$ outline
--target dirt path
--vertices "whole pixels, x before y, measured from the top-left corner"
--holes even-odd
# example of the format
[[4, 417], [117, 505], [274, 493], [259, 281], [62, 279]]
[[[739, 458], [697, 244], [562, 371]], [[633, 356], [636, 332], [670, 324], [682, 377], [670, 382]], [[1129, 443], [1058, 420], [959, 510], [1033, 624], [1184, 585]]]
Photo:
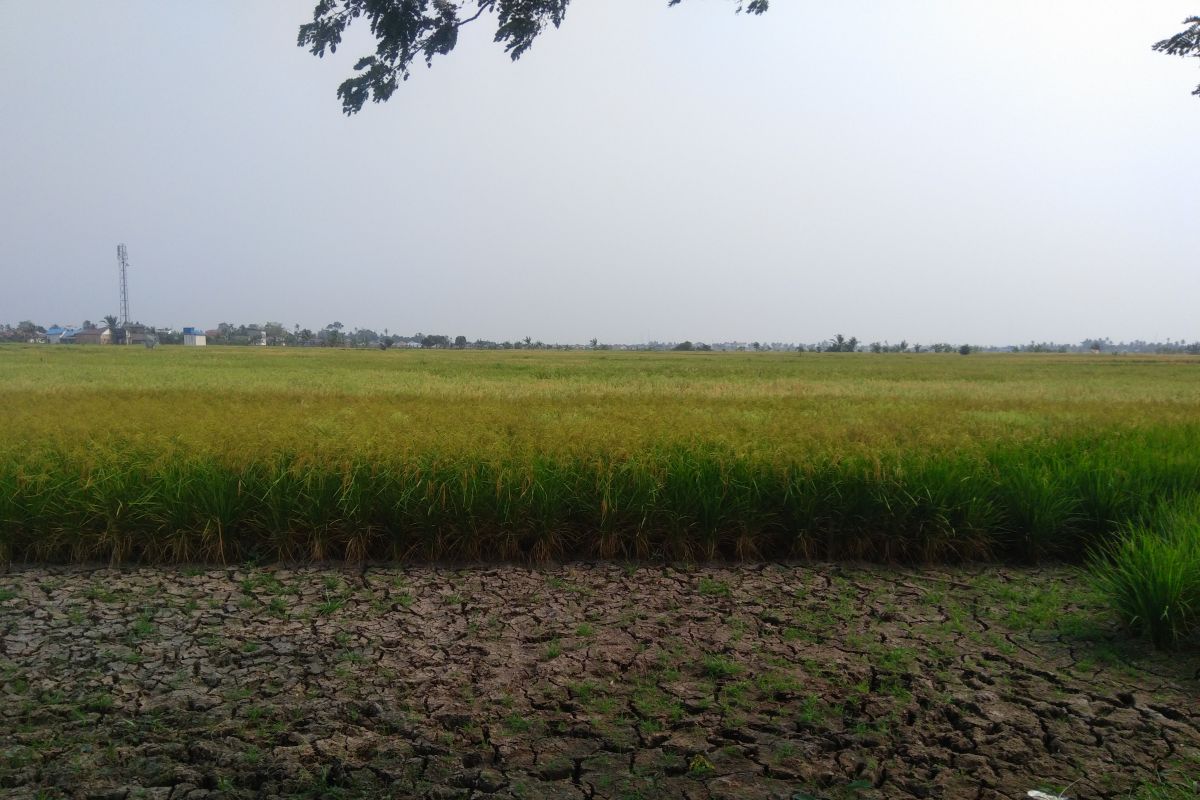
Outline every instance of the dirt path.
[[1029, 789], [1062, 790], [1077, 798], [1122, 798], [1161, 769], [1200, 769], [1200, 661], [1195, 652], [1163, 658], [1119, 637], [1071, 572], [1050, 570], [889, 571], [876, 568], [770, 565], [685, 569], [604, 564], [533, 570], [518, 567], [176, 570], [15, 569], [0, 579], [0, 794], [21, 798], [415, 797], [636, 798], [1019, 798]]

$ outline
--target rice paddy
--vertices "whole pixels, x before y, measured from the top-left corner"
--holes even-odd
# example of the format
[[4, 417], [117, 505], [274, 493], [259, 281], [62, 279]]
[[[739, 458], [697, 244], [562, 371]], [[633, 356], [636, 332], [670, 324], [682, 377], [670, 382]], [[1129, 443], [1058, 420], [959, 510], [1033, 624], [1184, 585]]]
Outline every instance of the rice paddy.
[[[16, 797], [363, 797], [828, 798], [1082, 796], [1110, 799], [1196, 797], [1200, 722], [1195, 706], [1200, 605], [1200, 358], [1036, 355], [381, 351], [13, 346], [0, 351], [0, 666], [0, 788]], [[1013, 563], [910, 567], [978, 559]]]
[[1200, 359], [1188, 357], [898, 354], [389, 351], [6, 346], [0, 357], [0, 557], [10, 560], [231, 561], [250, 559], [480, 559], [800, 557], [911, 561], [1082, 559], [1121, 530], [1200, 487]]

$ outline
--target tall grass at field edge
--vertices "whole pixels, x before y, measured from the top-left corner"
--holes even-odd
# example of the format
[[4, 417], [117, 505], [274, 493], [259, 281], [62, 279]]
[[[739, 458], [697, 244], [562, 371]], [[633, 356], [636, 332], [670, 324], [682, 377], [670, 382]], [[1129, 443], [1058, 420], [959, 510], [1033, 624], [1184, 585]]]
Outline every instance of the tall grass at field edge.
[[1149, 637], [1158, 648], [1170, 649], [1200, 627], [1200, 493], [1176, 501], [1159, 503], [1137, 520], [1123, 525], [1120, 537], [1093, 548], [1089, 561], [1091, 580], [1129, 628]]
[[808, 461], [737, 453], [722, 444], [665, 445], [622, 456], [513, 455], [501, 461], [435, 454], [390, 458], [351, 457], [320, 459], [295, 452], [235, 463], [210, 455], [166, 455], [136, 451], [10, 453], [0, 461], [0, 557], [11, 560], [232, 561], [252, 557], [289, 560], [365, 558], [543, 560], [573, 557], [690, 558], [805, 557], [927, 562], [985, 558], [1035, 561], [1049, 557], [1076, 561], [1159, 503], [1200, 489], [1200, 449], [1196, 430], [1173, 427], [997, 447], [980, 453], [910, 452], [879, 456], [816, 457]]

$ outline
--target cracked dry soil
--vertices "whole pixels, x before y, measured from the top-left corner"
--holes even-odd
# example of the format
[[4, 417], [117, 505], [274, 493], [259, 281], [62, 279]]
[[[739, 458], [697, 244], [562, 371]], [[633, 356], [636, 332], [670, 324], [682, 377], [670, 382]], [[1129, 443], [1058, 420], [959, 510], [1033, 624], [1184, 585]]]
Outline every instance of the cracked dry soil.
[[1058, 791], [1070, 784], [1073, 798], [1118, 798], [1160, 770], [1200, 755], [1197, 654], [1164, 657], [1120, 637], [1070, 570], [989, 568], [909, 571], [869, 567], [772, 564], [681, 568], [659, 565], [575, 564], [555, 568], [431, 567], [177, 569], [16, 568], [0, 578], [0, 794], [21, 798], [427, 797], [434, 798], [819, 798], [1017, 798], [1033, 787]]

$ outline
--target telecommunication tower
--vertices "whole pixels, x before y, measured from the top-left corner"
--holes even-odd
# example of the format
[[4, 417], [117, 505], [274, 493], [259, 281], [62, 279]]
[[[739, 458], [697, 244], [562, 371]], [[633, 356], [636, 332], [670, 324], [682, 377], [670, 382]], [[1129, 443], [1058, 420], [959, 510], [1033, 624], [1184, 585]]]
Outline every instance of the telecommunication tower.
[[129, 325], [129, 310], [127, 276], [128, 262], [126, 245], [122, 243], [117, 246], [117, 255], [119, 266], [120, 312], [120, 324], [123, 329]]

